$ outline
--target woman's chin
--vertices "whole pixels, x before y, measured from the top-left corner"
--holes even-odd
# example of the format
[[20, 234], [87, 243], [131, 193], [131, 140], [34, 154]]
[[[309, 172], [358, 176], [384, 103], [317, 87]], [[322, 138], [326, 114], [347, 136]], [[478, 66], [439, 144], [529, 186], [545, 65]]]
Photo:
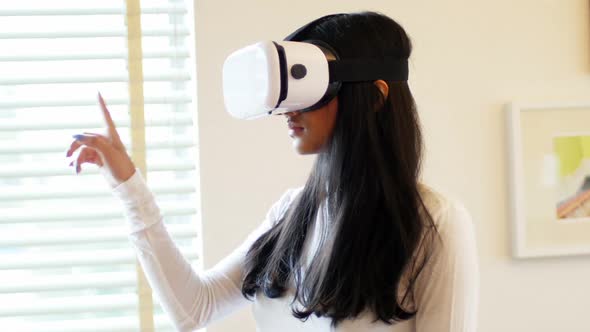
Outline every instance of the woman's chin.
[[303, 149], [300, 147], [294, 145], [294, 149], [296, 153], [300, 155], [305, 155], [309, 153], [304, 149]]
[[300, 140], [296, 138], [293, 141], [292, 145], [294, 149], [298, 154], [303, 155], [312, 154], [315, 152], [307, 146]]

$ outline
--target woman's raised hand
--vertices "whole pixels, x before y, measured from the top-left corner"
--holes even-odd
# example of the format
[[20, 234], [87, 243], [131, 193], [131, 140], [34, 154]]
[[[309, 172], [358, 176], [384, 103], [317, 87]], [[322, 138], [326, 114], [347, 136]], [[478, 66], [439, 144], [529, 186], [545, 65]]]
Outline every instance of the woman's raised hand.
[[98, 97], [99, 104], [107, 127], [107, 135], [102, 134], [85, 132], [83, 135], [74, 135], [75, 140], [71, 144], [65, 156], [70, 157], [78, 149], [82, 147], [76, 159], [69, 164], [76, 168], [76, 173], [81, 172], [81, 165], [85, 163], [97, 164], [112, 188], [130, 178], [135, 173], [135, 167], [127, 153], [104, 101], [99, 92]]

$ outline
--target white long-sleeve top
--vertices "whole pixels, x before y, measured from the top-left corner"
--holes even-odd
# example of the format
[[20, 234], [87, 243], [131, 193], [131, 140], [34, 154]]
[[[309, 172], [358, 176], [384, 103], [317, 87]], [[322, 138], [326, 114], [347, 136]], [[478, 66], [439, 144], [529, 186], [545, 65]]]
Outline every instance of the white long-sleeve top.
[[[369, 332], [471, 332], [476, 330], [479, 278], [476, 247], [473, 226], [469, 213], [459, 202], [445, 197], [426, 186], [422, 186], [422, 196], [428, 209], [433, 217], [441, 240], [432, 244], [433, 253], [416, 281], [413, 305], [418, 313], [411, 319], [391, 326], [379, 321], [375, 322], [372, 315], [367, 312], [356, 318], [343, 321], [334, 329], [329, 318], [311, 316], [304, 322], [293, 317], [290, 308], [292, 293], [275, 300], [258, 294], [252, 302], [243, 297], [241, 291], [244, 257], [252, 243], [283, 215], [301, 188], [288, 190], [269, 210], [264, 220], [241, 245], [211, 269], [204, 271], [194, 271], [189, 263], [183, 257], [167, 232], [154, 196], [147, 186], [140, 172], [136, 171], [133, 176], [113, 189], [113, 194], [123, 202], [130, 231], [129, 237], [156, 297], [179, 331], [191, 331], [206, 326], [209, 322], [219, 319], [241, 307], [252, 304], [258, 332], [289, 332], [293, 331], [334, 332], [364, 331]], [[306, 241], [304, 251], [306, 263], [316, 249], [319, 227], [315, 227]], [[322, 225], [323, 214], [319, 213], [315, 225]]]

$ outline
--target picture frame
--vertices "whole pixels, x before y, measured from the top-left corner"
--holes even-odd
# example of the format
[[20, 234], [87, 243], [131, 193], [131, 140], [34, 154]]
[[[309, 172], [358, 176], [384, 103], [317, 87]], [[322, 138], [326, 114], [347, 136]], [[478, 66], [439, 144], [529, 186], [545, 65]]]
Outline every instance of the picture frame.
[[547, 104], [529, 105], [512, 102], [507, 105], [506, 112], [508, 139], [509, 194], [512, 237], [512, 254], [514, 258], [523, 258], [586, 255], [590, 254], [590, 157], [590, 102], [563, 104]]

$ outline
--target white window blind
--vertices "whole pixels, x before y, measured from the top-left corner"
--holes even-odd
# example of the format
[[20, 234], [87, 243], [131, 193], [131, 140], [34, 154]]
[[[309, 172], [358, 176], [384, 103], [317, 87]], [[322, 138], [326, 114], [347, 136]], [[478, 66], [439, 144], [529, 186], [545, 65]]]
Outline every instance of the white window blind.
[[[68, 164], [65, 154], [73, 135], [86, 131], [102, 133], [104, 126], [96, 100], [97, 90], [102, 93], [129, 153], [138, 167], [144, 168], [148, 184], [155, 194], [170, 233], [185, 255], [197, 269], [201, 267], [198, 255], [201, 249], [198, 180], [197, 140], [194, 87], [193, 9], [191, 0], [104, 0], [100, 2], [22, 0], [0, 3], [0, 169], [0, 331], [77, 331], [173, 331], [172, 325], [152, 297], [137, 269], [135, 255], [128, 241], [123, 211], [95, 166], [85, 163], [79, 176]], [[138, 27], [141, 20], [141, 39], [134, 39], [133, 29]], [[140, 8], [141, 16], [133, 16], [132, 10]]]

